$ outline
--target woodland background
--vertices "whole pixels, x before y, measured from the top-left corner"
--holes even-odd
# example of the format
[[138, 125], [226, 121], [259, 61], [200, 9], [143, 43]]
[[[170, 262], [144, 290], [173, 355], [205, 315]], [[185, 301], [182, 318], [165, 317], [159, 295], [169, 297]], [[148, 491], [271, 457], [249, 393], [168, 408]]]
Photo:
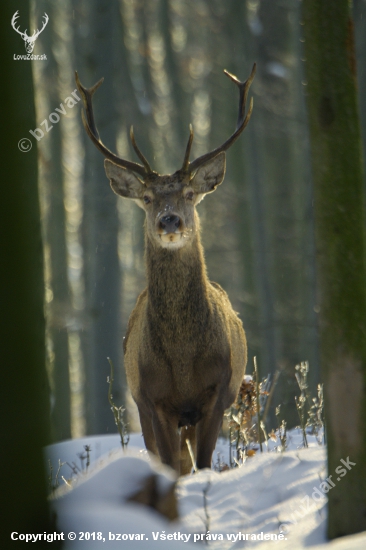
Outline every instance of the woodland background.
[[[301, 361], [309, 361], [312, 394], [319, 383], [315, 257], [312, 184], [305, 100], [306, 90], [300, 0], [148, 0], [77, 0], [31, 2], [31, 28], [39, 28], [44, 12], [50, 16], [49, 24], [36, 41], [35, 53], [46, 53], [47, 61], [33, 63], [37, 126], [75, 89], [74, 72], [77, 68], [82, 83], [88, 87], [104, 76], [104, 83], [94, 97], [96, 122], [104, 144], [123, 157], [136, 160], [128, 136], [133, 123], [137, 142], [155, 169], [162, 173], [174, 172], [181, 164], [191, 121], [195, 130], [192, 158], [216, 147], [234, 131], [237, 113], [237, 90], [222, 72], [225, 68], [245, 81], [255, 60], [258, 70], [250, 92], [254, 99], [253, 117], [243, 135], [227, 154], [227, 172], [224, 184], [199, 206], [209, 276], [225, 288], [242, 319], [250, 346], [247, 372], [252, 373], [253, 357], [257, 356], [261, 377], [280, 369], [282, 377], [274, 395], [273, 408], [280, 403], [289, 425], [297, 424], [295, 365]], [[116, 431], [107, 398], [108, 356], [115, 364], [116, 378], [113, 394], [116, 404], [129, 404], [123, 370], [122, 339], [131, 309], [144, 286], [143, 233], [143, 212], [113, 194], [104, 173], [102, 156], [93, 146], [81, 125], [81, 101], [38, 142], [42, 225], [45, 251], [47, 326], [47, 360], [52, 392], [52, 427], [54, 440]], [[359, 92], [363, 132], [366, 133], [366, 1], [356, 0], [354, 6]]]

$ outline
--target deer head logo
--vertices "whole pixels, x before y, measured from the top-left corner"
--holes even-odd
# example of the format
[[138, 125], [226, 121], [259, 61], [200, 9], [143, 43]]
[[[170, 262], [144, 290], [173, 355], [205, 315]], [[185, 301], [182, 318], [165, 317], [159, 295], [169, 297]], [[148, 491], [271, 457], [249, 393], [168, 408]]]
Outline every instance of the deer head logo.
[[35, 30], [32, 36], [27, 36], [27, 28], [23, 34], [16, 26], [16, 21], [19, 16], [19, 10], [17, 10], [13, 16], [11, 22], [11, 24], [14, 30], [19, 33], [25, 42], [26, 53], [32, 53], [34, 48], [34, 44], [39, 35], [44, 29], [48, 23], [49, 19], [48, 15], [45, 12], [44, 16], [43, 27], [39, 30]]

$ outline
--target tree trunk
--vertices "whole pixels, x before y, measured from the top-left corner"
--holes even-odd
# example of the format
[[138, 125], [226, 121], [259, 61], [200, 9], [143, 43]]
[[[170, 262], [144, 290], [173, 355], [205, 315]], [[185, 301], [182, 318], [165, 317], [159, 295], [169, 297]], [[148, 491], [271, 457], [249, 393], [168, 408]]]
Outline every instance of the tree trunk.
[[[64, 203], [65, 199], [63, 184], [64, 182], [61, 122], [54, 124], [48, 135], [39, 142], [39, 181], [42, 204], [43, 235], [46, 251], [45, 258], [46, 306], [46, 334], [52, 350], [48, 357], [48, 372], [51, 384], [51, 431], [53, 442], [71, 438], [71, 418], [68, 339], [67, 323], [71, 317], [68, 275], [67, 270], [67, 257], [65, 228], [66, 224]], [[59, 64], [53, 53], [62, 50], [63, 40], [55, 30], [59, 25], [55, 2], [49, 3], [42, 1], [35, 5], [35, 27], [42, 18], [43, 14], [47, 13], [50, 19], [47, 30], [38, 37], [35, 48], [40, 52], [47, 52], [47, 64], [38, 63], [34, 68], [33, 74], [37, 111], [37, 125], [49, 116], [64, 98], [60, 96], [61, 81]]]
[[[360, 133], [357, 102], [353, 24], [348, 0], [304, 0], [303, 9], [309, 119], [310, 123], [314, 193], [319, 304], [321, 367], [325, 390], [325, 406], [328, 446], [328, 470], [335, 485], [329, 493], [328, 537], [332, 538], [358, 532], [366, 529], [366, 337], [366, 302], [363, 177]], [[345, 468], [341, 460], [349, 466]]]
[[[121, 275], [118, 258], [118, 225], [117, 199], [111, 190], [104, 172], [103, 158], [85, 134], [85, 170], [83, 216], [83, 244], [87, 325], [82, 337], [85, 366], [86, 388], [85, 394], [86, 408], [86, 434], [104, 433], [117, 431], [107, 398], [107, 377], [111, 373], [107, 357], [111, 358], [115, 366], [115, 382], [113, 396], [116, 403], [121, 401], [120, 380], [120, 364], [122, 360], [121, 303]], [[118, 3], [95, 0], [87, 3], [74, 3], [78, 21], [86, 20], [88, 33], [77, 36], [77, 66], [82, 83], [88, 88], [104, 76], [104, 83], [95, 95], [95, 116], [102, 140], [110, 148], [116, 152], [116, 116], [114, 80], [115, 71], [119, 71], [117, 52], [119, 37], [117, 33], [119, 27], [115, 22], [119, 19]]]
[[[353, 12], [355, 24], [355, 36], [356, 48], [357, 66], [362, 68], [358, 73], [358, 94], [360, 110], [360, 114], [361, 134], [363, 138], [363, 158], [366, 159], [366, 70], [364, 69], [366, 66], [366, 4], [364, 0], [355, 0]], [[364, 170], [364, 191], [366, 191], [366, 175]]]
[[[10, 20], [18, 8], [23, 29], [29, 28], [29, 3], [20, 0], [15, 7], [13, 2], [3, 2], [1, 21], [3, 25], [2, 72], [5, 76], [1, 91], [1, 125], [5, 138], [2, 143], [3, 162], [2, 167], [3, 184], [0, 205], [1, 260], [0, 283], [1, 294], [0, 341], [2, 371], [0, 389], [1, 393], [2, 443], [1, 521], [4, 533], [9, 541], [11, 532], [26, 533], [38, 533], [51, 530], [46, 499], [46, 480], [43, 461], [42, 446], [49, 442], [49, 396], [45, 364], [45, 327], [43, 309], [43, 296], [44, 292], [42, 250], [37, 181], [37, 146], [29, 132], [35, 125], [31, 62], [13, 59], [13, 55], [26, 55], [24, 43], [20, 36], [10, 28]], [[18, 143], [21, 138], [29, 138], [29, 142]], [[33, 148], [27, 152], [31, 142]]]

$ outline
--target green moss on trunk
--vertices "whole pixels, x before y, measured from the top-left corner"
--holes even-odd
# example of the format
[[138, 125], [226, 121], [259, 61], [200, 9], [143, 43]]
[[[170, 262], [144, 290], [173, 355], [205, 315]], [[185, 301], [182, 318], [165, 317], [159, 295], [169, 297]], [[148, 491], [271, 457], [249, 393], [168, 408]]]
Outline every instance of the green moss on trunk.
[[[366, 530], [366, 289], [362, 153], [357, 100], [357, 91], [352, 18], [348, 0], [303, 0], [303, 12], [307, 85], [307, 99], [310, 127], [314, 189], [318, 286], [320, 311], [319, 315], [322, 377], [324, 382], [328, 445], [328, 469], [336, 486], [329, 493], [329, 509], [328, 534], [330, 538]], [[356, 463], [342, 478], [336, 471], [341, 459], [346, 460]]]

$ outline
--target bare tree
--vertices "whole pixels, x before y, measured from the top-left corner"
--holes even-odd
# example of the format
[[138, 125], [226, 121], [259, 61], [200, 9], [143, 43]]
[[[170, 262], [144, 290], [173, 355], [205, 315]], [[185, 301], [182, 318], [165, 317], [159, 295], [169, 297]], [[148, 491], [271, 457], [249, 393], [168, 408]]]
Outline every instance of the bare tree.
[[352, 16], [348, 0], [340, 0], [336, 4], [331, 0], [304, 0], [303, 8], [308, 104], [313, 171], [319, 303], [319, 316], [322, 378], [325, 386], [325, 405], [328, 447], [328, 472], [333, 478], [335, 485], [329, 493], [328, 536], [332, 538], [358, 532], [366, 529], [366, 347], [366, 292], [363, 177], [360, 130], [357, 99], [356, 70]]

